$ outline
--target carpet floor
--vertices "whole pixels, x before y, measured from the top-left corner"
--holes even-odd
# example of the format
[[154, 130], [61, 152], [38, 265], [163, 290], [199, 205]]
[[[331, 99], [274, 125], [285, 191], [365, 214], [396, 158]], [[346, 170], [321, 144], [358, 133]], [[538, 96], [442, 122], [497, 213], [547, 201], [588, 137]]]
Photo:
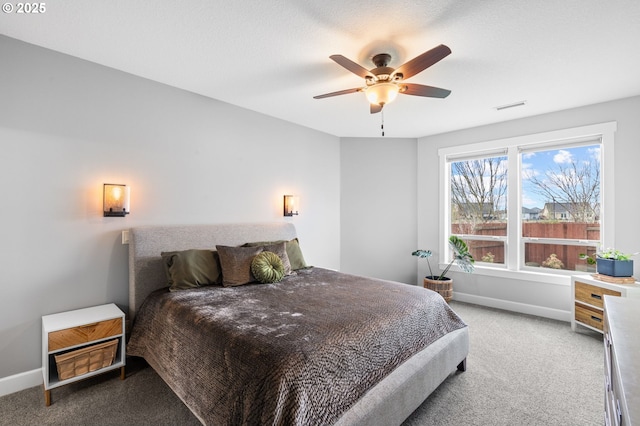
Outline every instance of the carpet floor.
[[[469, 325], [470, 347], [466, 373], [454, 373], [404, 422], [403, 426], [432, 425], [493, 425], [539, 425], [586, 426], [603, 424], [603, 356], [602, 335], [588, 330], [573, 332], [568, 323], [519, 314], [452, 301], [451, 305]], [[153, 370], [140, 359], [130, 358], [127, 362], [127, 376], [125, 381], [118, 380], [119, 370], [52, 390], [52, 405], [45, 408], [42, 387], [36, 387], [0, 397], [0, 425], [200, 425], [198, 421]]]

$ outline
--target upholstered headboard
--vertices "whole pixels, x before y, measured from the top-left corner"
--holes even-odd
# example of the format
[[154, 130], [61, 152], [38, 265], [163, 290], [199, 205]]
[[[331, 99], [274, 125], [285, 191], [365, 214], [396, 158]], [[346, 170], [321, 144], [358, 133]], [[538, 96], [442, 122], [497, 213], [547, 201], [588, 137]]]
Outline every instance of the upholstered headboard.
[[194, 249], [210, 249], [214, 250], [216, 245], [238, 246], [248, 242], [262, 241], [291, 240], [297, 236], [294, 225], [290, 223], [279, 222], [277, 223], [255, 223], [231, 224], [148, 226], [132, 228], [129, 232], [129, 310], [130, 320], [134, 319], [137, 311], [147, 296], [155, 290], [167, 286], [167, 279], [161, 259], [161, 252]]

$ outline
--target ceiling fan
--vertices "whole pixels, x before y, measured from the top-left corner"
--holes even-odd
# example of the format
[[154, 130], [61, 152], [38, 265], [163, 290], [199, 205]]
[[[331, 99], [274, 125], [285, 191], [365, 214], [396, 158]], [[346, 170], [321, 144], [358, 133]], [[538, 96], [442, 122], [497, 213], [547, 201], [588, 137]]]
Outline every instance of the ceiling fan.
[[404, 81], [440, 61], [451, 53], [450, 48], [442, 44], [425, 52], [395, 69], [388, 66], [391, 59], [391, 55], [384, 53], [374, 55], [372, 61], [376, 67], [369, 70], [341, 55], [333, 55], [329, 57], [343, 67], [355, 74], [365, 79], [365, 86], [314, 96], [314, 99], [319, 99], [352, 93], [361, 92], [365, 93], [370, 103], [370, 114], [379, 113], [386, 104], [393, 101], [399, 93], [409, 95], [426, 97], [443, 98], [447, 97], [451, 92], [450, 90], [418, 84], [406, 83]]

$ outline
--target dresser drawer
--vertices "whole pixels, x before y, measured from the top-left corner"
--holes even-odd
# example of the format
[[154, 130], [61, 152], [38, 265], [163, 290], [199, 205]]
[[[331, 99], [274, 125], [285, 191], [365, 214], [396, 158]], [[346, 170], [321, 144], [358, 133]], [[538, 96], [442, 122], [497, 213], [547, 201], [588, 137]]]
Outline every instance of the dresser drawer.
[[590, 306], [583, 305], [579, 303], [575, 303], [575, 320], [603, 331], [603, 311], [597, 309]]
[[73, 346], [108, 337], [122, 334], [122, 318], [114, 318], [116, 319], [107, 320], [94, 323], [52, 332], [48, 334], [49, 351], [53, 351], [59, 349]]
[[621, 296], [621, 292], [616, 291], [588, 284], [579, 281], [575, 281], [575, 299], [600, 308], [603, 309], [603, 295]]
[[614, 393], [610, 391], [605, 393], [605, 426], [620, 426], [620, 420], [617, 414], [616, 401]]

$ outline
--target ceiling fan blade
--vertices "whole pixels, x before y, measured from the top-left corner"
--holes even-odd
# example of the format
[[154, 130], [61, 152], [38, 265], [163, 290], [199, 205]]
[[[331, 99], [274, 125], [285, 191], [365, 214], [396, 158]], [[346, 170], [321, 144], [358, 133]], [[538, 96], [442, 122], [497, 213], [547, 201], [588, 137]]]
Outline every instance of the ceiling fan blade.
[[401, 86], [402, 87], [399, 93], [410, 95], [428, 97], [440, 98], [444, 98], [448, 96], [451, 92], [450, 90], [425, 85], [406, 83]]
[[394, 71], [393, 75], [401, 73], [403, 75], [403, 79], [407, 79], [417, 74], [441, 60], [450, 54], [451, 52], [450, 48], [442, 44], [420, 55], [400, 66]]
[[333, 92], [315, 96], [312, 98], [317, 99], [321, 99], [329, 97], [337, 96], [347, 94], [359, 92], [363, 89], [361, 88], [352, 88], [354, 89], [349, 89]]
[[343, 67], [355, 74], [363, 78], [369, 77], [374, 78], [376, 77], [368, 70], [356, 63], [345, 57], [341, 55], [331, 55], [330, 58]]
[[370, 104], [370, 113], [373, 114], [381, 112], [383, 107], [377, 104]]

